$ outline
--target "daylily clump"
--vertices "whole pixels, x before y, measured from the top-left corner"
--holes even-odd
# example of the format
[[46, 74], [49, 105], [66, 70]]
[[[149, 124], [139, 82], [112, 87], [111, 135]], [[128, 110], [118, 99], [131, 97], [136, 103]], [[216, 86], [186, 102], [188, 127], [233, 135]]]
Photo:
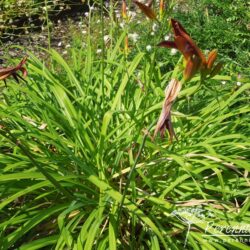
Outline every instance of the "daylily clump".
[[[27, 61], [27, 57], [24, 57], [20, 63], [15, 67], [0, 68], [0, 80], [4, 80], [6, 87], [6, 79], [11, 76], [18, 82], [19, 82], [19, 79], [26, 81], [22, 78], [27, 76], [27, 70], [23, 66], [26, 62]], [[21, 71], [22, 72], [22, 76], [20, 76], [17, 72], [17, 71]]]
[[177, 49], [183, 54], [185, 61], [186, 66], [184, 72], [184, 79], [187, 83], [196, 73], [200, 71], [203, 79], [204, 79], [208, 76], [210, 78], [216, 75], [220, 70], [222, 66], [220, 62], [214, 66], [214, 63], [217, 57], [217, 50], [212, 50], [209, 54], [207, 60], [203, 53], [190, 36], [180, 23], [174, 19], [171, 19], [171, 25], [173, 29], [174, 33], [174, 41], [163, 41], [158, 44], [158, 46]]

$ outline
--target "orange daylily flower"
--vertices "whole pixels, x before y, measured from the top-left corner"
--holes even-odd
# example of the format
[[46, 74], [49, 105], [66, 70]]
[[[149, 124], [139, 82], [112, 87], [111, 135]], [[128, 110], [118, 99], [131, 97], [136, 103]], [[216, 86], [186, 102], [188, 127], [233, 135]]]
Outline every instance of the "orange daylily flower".
[[214, 50], [209, 53], [207, 61], [205, 56], [187, 32], [179, 22], [171, 18], [171, 23], [174, 33], [174, 41], [163, 41], [158, 44], [158, 46], [170, 48], [174, 48], [180, 51], [183, 55], [185, 59], [186, 63], [186, 67], [184, 71], [184, 77], [185, 81], [190, 80], [200, 69], [204, 78], [210, 73], [210, 77], [214, 76], [213, 70], [217, 67], [216, 74], [221, 68], [223, 64], [220, 63], [213, 67], [215, 60], [217, 56], [217, 50]]
[[[22, 66], [26, 63], [27, 57], [24, 57], [20, 63], [15, 67], [0, 68], [0, 80], [4, 80], [6, 87], [6, 79], [11, 76], [18, 82], [19, 82], [19, 78], [25, 81], [25, 80], [22, 78], [27, 76], [27, 70]], [[21, 71], [22, 72], [22, 76], [20, 76], [17, 72], [17, 71]]]
[[151, 9], [153, 1], [154, 0], [149, 0], [147, 4], [144, 4], [136, 0], [133, 0], [133, 1], [141, 10], [148, 18], [152, 19], [156, 19], [156, 14], [152, 8]]

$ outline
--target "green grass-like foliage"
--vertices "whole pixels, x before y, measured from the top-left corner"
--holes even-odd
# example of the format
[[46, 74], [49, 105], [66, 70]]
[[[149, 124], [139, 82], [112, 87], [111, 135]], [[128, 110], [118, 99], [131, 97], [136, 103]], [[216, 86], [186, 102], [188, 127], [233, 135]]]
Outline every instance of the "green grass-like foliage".
[[[250, 205], [248, 172], [250, 168], [249, 161], [249, 100], [250, 82], [246, 78], [240, 87], [235, 85], [235, 80], [226, 75], [219, 75], [200, 86], [199, 77], [195, 77], [191, 82], [183, 86], [178, 99], [173, 108], [173, 124], [179, 140], [170, 144], [168, 138], [152, 141], [150, 137], [159, 115], [164, 95], [164, 88], [171, 78], [172, 71], [165, 72], [163, 64], [158, 61], [157, 49], [148, 54], [135, 48], [133, 56], [125, 57], [121, 49], [126, 33], [121, 33], [112, 39], [111, 46], [104, 51], [102, 56], [95, 53], [91, 46], [96, 46], [89, 35], [86, 49], [74, 47], [70, 50], [70, 58], [66, 62], [56, 50], [47, 51], [49, 62], [45, 63], [33, 55], [29, 55], [27, 83], [18, 84], [11, 80], [7, 82], [8, 87], [1, 90], [0, 113], [0, 245], [2, 249], [86, 249], [183, 249], [187, 237], [186, 249], [247, 249], [245, 244], [236, 240], [237, 236], [227, 236], [228, 241], [224, 241], [225, 232], [220, 232], [220, 228], [227, 226], [231, 227], [248, 225], [250, 221], [250, 214], [248, 210]], [[219, 234], [213, 238], [219, 241], [205, 241], [206, 235]], [[192, 221], [189, 233], [187, 221]], [[225, 86], [221, 84], [222, 80], [228, 82]]]

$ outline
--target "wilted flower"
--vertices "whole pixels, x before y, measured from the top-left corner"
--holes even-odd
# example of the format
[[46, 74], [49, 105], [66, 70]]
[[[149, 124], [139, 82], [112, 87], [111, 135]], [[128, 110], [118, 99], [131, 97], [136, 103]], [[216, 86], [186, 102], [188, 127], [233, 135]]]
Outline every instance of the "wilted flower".
[[153, 0], [149, 0], [147, 4], [144, 4], [136, 0], [133, 0], [133, 1], [141, 10], [147, 17], [154, 20], [155, 18], [156, 20], [156, 15], [154, 11], [151, 7], [152, 7]]
[[174, 131], [171, 120], [171, 108], [173, 103], [177, 97], [179, 93], [181, 88], [181, 84], [178, 80], [174, 79], [172, 79], [169, 83], [165, 91], [165, 97], [161, 113], [156, 126], [154, 134], [154, 139], [159, 131], [162, 138], [164, 135], [167, 128], [169, 135], [171, 143], [172, 141], [174, 136], [177, 140], [177, 138]]
[[[0, 68], [0, 80], [4, 80], [6, 87], [6, 79], [11, 76], [18, 82], [19, 82], [19, 78], [25, 81], [25, 80], [22, 78], [27, 76], [27, 70], [22, 66], [26, 63], [27, 57], [24, 57], [20, 63], [15, 67]], [[22, 72], [22, 76], [20, 76], [17, 72], [17, 71], [21, 71]]]
[[201, 71], [203, 79], [208, 75], [211, 77], [215, 76], [220, 70], [222, 66], [220, 62], [214, 66], [214, 63], [217, 56], [217, 50], [214, 50], [209, 53], [207, 61], [202, 52], [186, 31], [183, 27], [177, 20], [171, 19], [171, 24], [173, 28], [174, 34], [174, 41], [163, 41], [158, 44], [158, 46], [177, 49], [183, 54], [185, 61], [186, 65], [184, 73], [184, 77], [185, 81], [190, 80], [200, 69]]

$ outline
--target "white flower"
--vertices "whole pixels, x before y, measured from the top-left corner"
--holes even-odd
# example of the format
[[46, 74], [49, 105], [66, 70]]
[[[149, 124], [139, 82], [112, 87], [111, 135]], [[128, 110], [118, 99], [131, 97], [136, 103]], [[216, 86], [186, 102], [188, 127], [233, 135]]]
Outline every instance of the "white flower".
[[119, 24], [121, 28], [124, 28], [125, 24], [126, 23], [122, 22]]
[[170, 35], [166, 35], [164, 38], [164, 40], [170, 40]]
[[132, 39], [133, 42], [136, 42], [138, 40], [139, 36], [137, 33], [131, 33], [133, 34], [128, 34], [128, 37]]
[[155, 22], [152, 26], [152, 30], [155, 31], [158, 29], [158, 26]]
[[175, 55], [177, 53], [177, 49], [173, 48], [172, 48], [170, 52], [171, 55]]
[[89, 16], [89, 12], [85, 12], [84, 14], [87, 18]]
[[156, 35], [155, 34], [153, 31], [149, 34], [152, 36]]
[[102, 49], [97, 49], [96, 53], [99, 54], [102, 52]]
[[58, 47], [61, 47], [62, 46], [62, 42], [59, 42], [58, 45]]
[[236, 83], [237, 86], [241, 86], [242, 83], [238, 81]]
[[86, 34], [88, 32], [86, 30], [82, 30], [82, 34]]
[[104, 35], [104, 37], [103, 38], [105, 43], [106, 43], [110, 40], [110, 36], [108, 35]]
[[149, 53], [152, 49], [152, 46], [151, 45], [147, 45], [146, 48], [146, 49]]
[[221, 82], [224, 86], [226, 83], [226, 81], [221, 81]]
[[206, 49], [205, 51], [204, 49], [204, 54], [207, 55], [208, 55], [210, 51]]
[[128, 16], [132, 19], [136, 16], [136, 12], [132, 11], [128, 11]]

